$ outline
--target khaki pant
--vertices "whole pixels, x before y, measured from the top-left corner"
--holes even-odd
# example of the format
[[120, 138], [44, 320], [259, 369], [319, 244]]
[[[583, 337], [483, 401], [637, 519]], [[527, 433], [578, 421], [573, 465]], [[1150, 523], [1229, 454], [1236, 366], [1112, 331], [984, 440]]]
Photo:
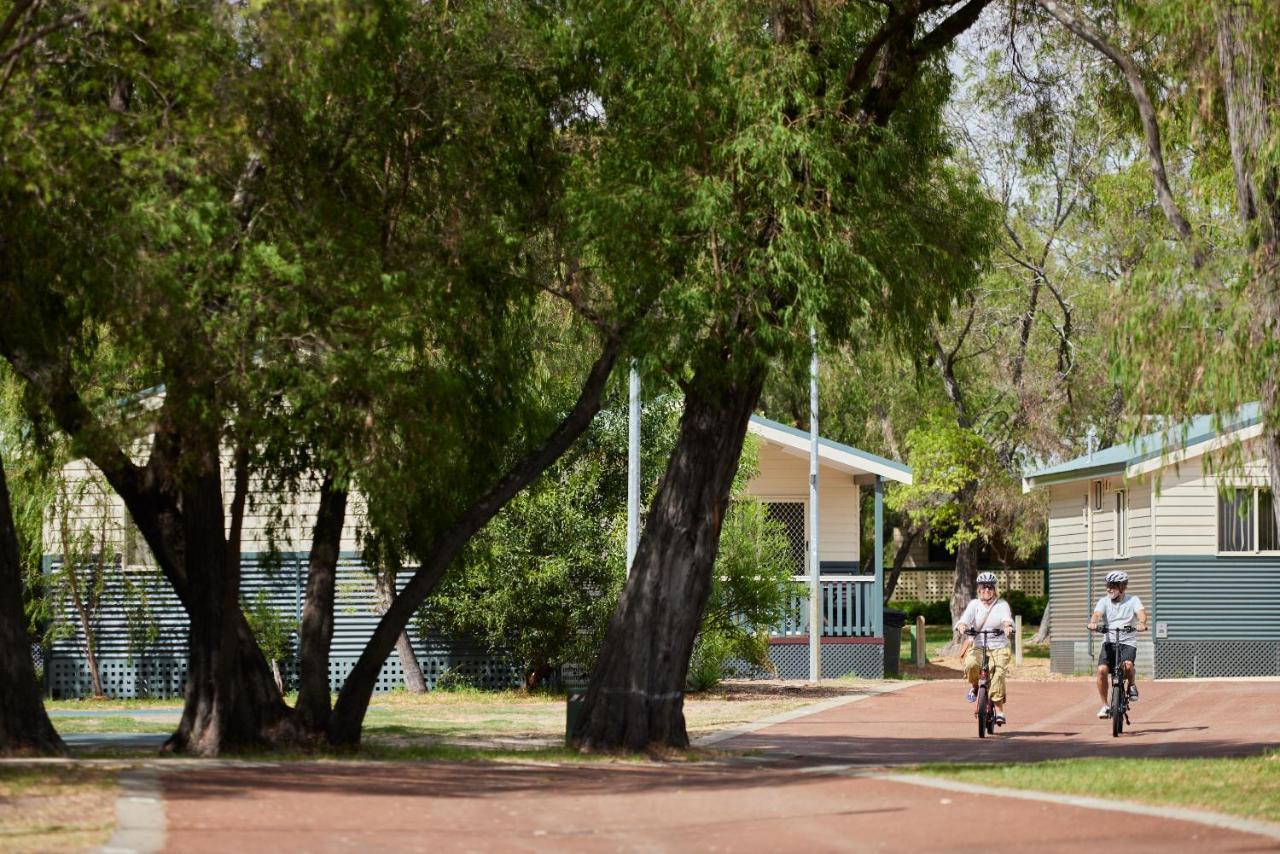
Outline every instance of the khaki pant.
[[[1011, 649], [1006, 647], [987, 650], [990, 673], [989, 682], [990, 695], [993, 702], [1003, 702], [1005, 698], [1005, 680], [1011, 657]], [[964, 657], [965, 676], [976, 691], [980, 673], [980, 664], [979, 651], [972, 646]]]

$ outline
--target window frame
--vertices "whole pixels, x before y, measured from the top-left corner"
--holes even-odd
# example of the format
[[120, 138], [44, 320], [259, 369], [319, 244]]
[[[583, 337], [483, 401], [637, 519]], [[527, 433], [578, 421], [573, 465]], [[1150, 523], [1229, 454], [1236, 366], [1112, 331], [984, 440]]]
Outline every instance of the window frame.
[[[1280, 548], [1261, 549], [1261, 525], [1260, 521], [1261, 493], [1266, 492], [1271, 493], [1274, 502], [1276, 492], [1269, 486], [1253, 484], [1229, 487], [1232, 493], [1248, 491], [1248, 531], [1252, 548], [1246, 549], [1224, 549], [1221, 542], [1222, 516], [1224, 509], [1223, 493], [1219, 490], [1216, 495], [1216, 511], [1217, 531], [1216, 554], [1220, 556], [1273, 556], [1280, 555]], [[1272, 539], [1280, 546], [1280, 530]]]
[[1129, 539], [1128, 535], [1129, 513], [1127, 488], [1114, 491], [1115, 499], [1114, 512], [1114, 557], [1120, 558], [1129, 557]]

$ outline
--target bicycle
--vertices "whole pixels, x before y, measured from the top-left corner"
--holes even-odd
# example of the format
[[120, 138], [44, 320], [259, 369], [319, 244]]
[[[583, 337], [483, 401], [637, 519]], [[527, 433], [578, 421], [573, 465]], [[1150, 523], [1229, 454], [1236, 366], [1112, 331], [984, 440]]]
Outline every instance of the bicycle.
[[1003, 629], [976, 630], [971, 628], [966, 630], [966, 634], [971, 637], [983, 637], [982, 643], [975, 642], [975, 646], [981, 650], [979, 679], [977, 691], [977, 708], [975, 712], [978, 722], [978, 736], [984, 738], [989, 734], [994, 734], [996, 723], [996, 710], [989, 691], [989, 665], [987, 652], [988, 648], [986, 637], [991, 636], [1003, 636]]
[[1133, 626], [1118, 626], [1110, 629], [1106, 624], [1099, 624], [1095, 630], [1102, 635], [1114, 634], [1114, 640], [1104, 640], [1104, 648], [1109, 647], [1108, 665], [1112, 684], [1109, 707], [1109, 715], [1111, 719], [1113, 737], [1118, 737], [1122, 732], [1126, 724], [1132, 725], [1129, 719], [1130, 701], [1122, 664], [1119, 660], [1119, 633], [1135, 631]]

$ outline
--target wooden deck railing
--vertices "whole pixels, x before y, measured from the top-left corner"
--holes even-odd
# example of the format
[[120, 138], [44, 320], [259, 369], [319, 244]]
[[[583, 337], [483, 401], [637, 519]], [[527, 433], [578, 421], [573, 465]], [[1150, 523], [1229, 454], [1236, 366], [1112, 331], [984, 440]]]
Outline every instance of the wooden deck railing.
[[[875, 599], [874, 576], [841, 575], [837, 576], [822, 576], [820, 590], [823, 623], [822, 632], [823, 637], [875, 636], [875, 617], [882, 606]], [[771, 634], [776, 637], [805, 636], [809, 634], [808, 580], [807, 576], [795, 576], [795, 581], [806, 585], [805, 589], [792, 597], [787, 618], [780, 624], [773, 627]]]

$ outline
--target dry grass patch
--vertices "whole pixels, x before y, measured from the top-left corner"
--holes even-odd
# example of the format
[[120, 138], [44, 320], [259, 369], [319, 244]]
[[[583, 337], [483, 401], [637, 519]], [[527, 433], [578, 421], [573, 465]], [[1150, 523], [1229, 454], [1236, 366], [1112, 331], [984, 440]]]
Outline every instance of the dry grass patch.
[[[363, 742], [373, 747], [400, 748], [432, 744], [538, 748], [561, 744], [565, 732], [566, 702], [564, 695], [515, 691], [463, 690], [415, 695], [399, 693], [375, 696], [366, 720]], [[759, 720], [829, 698], [866, 692], [865, 684], [835, 680], [815, 686], [800, 682], [764, 681], [729, 681], [710, 691], [687, 695], [684, 713], [691, 738]]]
[[99, 846], [107, 841], [115, 825], [116, 769], [63, 764], [20, 765], [0, 764], [0, 849], [9, 852], [47, 852], [78, 851]]

